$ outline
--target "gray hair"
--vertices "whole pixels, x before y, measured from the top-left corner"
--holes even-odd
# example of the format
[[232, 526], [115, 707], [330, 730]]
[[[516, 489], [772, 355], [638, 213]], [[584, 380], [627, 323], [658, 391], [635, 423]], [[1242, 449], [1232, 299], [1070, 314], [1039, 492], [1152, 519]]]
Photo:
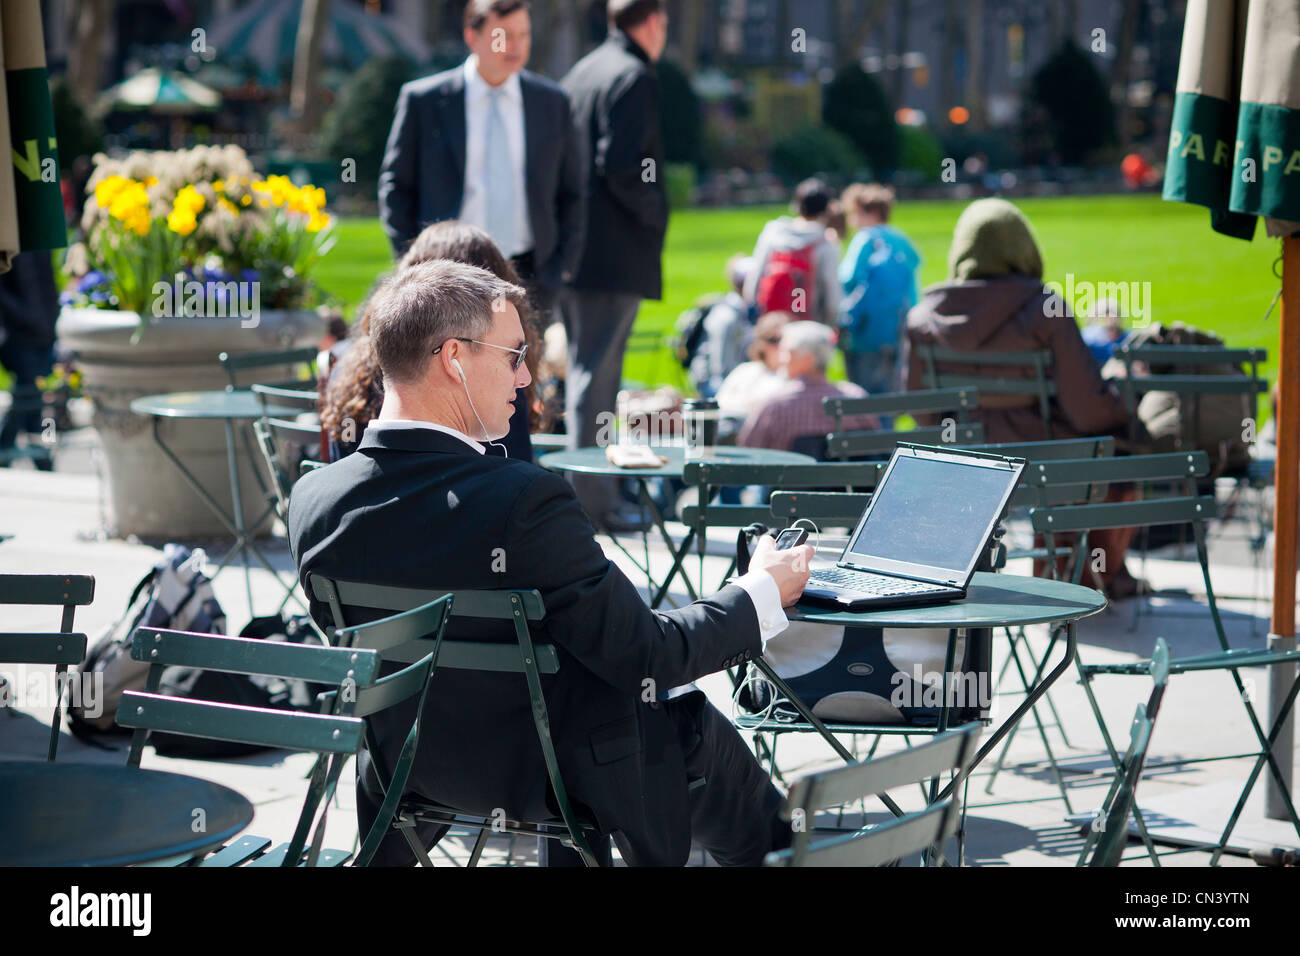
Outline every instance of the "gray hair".
[[432, 260], [401, 270], [389, 277], [371, 299], [369, 305], [370, 329], [369, 334], [376, 359], [386, 382], [409, 383], [422, 375], [434, 348], [452, 338], [483, 339], [491, 330], [494, 311], [502, 310], [506, 301], [523, 310], [527, 292], [521, 287], [501, 279], [484, 269], [448, 260]]
[[792, 351], [798, 351], [812, 354], [817, 369], [824, 371], [828, 368], [834, 353], [835, 336], [833, 330], [819, 322], [808, 320], [801, 320], [787, 324], [782, 333], [782, 346]]

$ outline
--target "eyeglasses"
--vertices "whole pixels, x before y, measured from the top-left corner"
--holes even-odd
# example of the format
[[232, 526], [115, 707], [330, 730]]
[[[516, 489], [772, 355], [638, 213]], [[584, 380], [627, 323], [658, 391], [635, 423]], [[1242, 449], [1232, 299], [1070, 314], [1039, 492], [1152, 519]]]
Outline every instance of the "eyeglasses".
[[[513, 355], [510, 361], [512, 370], [517, 371], [524, 362], [528, 346], [527, 344], [517, 350], [506, 347], [462, 337], [453, 337], [453, 340], [473, 343], [512, 353]], [[432, 354], [436, 355], [442, 350], [446, 343], [444, 343], [433, 350]]]

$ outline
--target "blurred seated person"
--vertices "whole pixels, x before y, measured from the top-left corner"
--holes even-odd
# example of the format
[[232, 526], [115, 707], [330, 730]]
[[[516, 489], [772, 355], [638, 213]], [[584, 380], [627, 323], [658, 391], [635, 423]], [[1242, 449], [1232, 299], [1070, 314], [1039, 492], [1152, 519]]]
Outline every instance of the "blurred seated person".
[[[1058, 388], [1050, 407], [1050, 436], [1035, 395], [980, 394], [979, 407], [970, 411], [971, 420], [983, 424], [987, 443], [1020, 442], [1112, 435], [1121, 449], [1138, 451], [1129, 440], [1129, 415], [1116, 388], [1103, 380], [1065, 300], [1043, 284], [1043, 261], [1029, 221], [1017, 207], [1003, 199], [990, 198], [973, 201], [958, 218], [949, 255], [949, 280], [926, 288], [921, 302], [909, 312], [904, 345], [904, 389], [925, 389], [924, 364], [917, 347], [926, 343], [959, 351], [982, 352], [1049, 350], [1053, 357], [1052, 374]], [[1100, 581], [1112, 597], [1129, 597], [1142, 586], [1124, 568], [1124, 556], [1135, 529], [1092, 531], [1088, 542], [1106, 553]], [[1136, 500], [1137, 489], [1113, 485], [1108, 501]], [[1032, 369], [1008, 366], [997, 373], [1009, 377], [1029, 377]], [[953, 361], [949, 370], [958, 374], [972, 368]], [[935, 416], [917, 416], [930, 424]], [[988, 366], [978, 372], [990, 374]]]
[[1100, 370], [1125, 341], [1126, 333], [1121, 321], [1123, 317], [1118, 302], [1110, 298], [1106, 298], [1095, 303], [1089, 311], [1088, 322], [1081, 330], [1081, 335]]
[[748, 352], [750, 360], [738, 366], [725, 378], [714, 397], [719, 407], [721, 417], [720, 436], [734, 435], [757, 405], [783, 386], [786, 380], [780, 368], [779, 351], [782, 329], [795, 319], [791, 313], [773, 312], [758, 318]]
[[[384, 395], [382, 376], [369, 341], [369, 313], [368, 303], [356, 325], [353, 342], [330, 374], [326, 390], [321, 401], [321, 423], [328, 430], [331, 446], [331, 461], [356, 451], [366, 427], [378, 414]], [[519, 278], [513, 267], [484, 230], [459, 220], [445, 220], [425, 227], [398, 262], [395, 272], [400, 272], [414, 265], [438, 259], [446, 259], [484, 268], [511, 284], [518, 284]], [[532, 461], [531, 428], [534, 416], [532, 401], [534, 389], [531, 383], [519, 391], [509, 433], [502, 441], [508, 457]], [[530, 346], [526, 361], [532, 373], [536, 373], [540, 343], [530, 310], [525, 308], [524, 327]]]
[[[787, 380], [780, 390], [759, 405], [750, 415], [742, 428], [738, 445], [810, 453], [803, 447], [795, 448], [798, 439], [824, 439], [818, 457], [825, 457], [824, 436], [834, 428], [834, 420], [825, 413], [822, 403], [825, 398], [840, 397], [850, 398], [867, 397], [864, 389], [850, 383], [831, 383], [825, 376], [835, 349], [835, 335], [833, 330], [817, 322], [799, 321], [786, 325], [781, 336], [779, 360]], [[848, 431], [879, 430], [880, 422], [875, 415], [852, 415], [842, 419], [841, 428]], [[811, 446], [816, 442], [799, 442]]]
[[745, 361], [747, 349], [753, 336], [757, 312], [753, 305], [744, 299], [742, 293], [754, 260], [750, 256], [736, 255], [727, 262], [726, 273], [732, 290], [713, 301], [703, 319], [702, 337], [690, 362], [690, 378], [702, 398], [714, 398], [726, 377]]

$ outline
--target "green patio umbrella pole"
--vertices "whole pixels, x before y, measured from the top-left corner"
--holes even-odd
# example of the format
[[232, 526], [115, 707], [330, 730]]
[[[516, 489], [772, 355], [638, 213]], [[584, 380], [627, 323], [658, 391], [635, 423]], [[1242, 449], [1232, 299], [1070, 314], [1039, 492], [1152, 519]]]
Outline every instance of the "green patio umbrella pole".
[[[1297, 549], [1300, 544], [1300, 440], [1300, 233], [1283, 239], [1282, 297], [1279, 340], [1279, 402], [1277, 428], [1277, 462], [1275, 470], [1275, 521], [1274, 598], [1269, 640], [1270, 649], [1293, 649], [1297, 646], [1295, 633]], [[1273, 719], [1294, 678], [1287, 667], [1269, 667], [1269, 717]], [[1293, 765], [1294, 715], [1288, 719], [1274, 754], [1285, 778], [1294, 782]], [[1270, 776], [1266, 799], [1266, 815], [1274, 819], [1288, 819], [1283, 796]]]
[[[1274, 578], [1270, 649], [1295, 648], [1296, 586], [1300, 476], [1300, 0], [1188, 0], [1163, 193], [1165, 199], [1200, 204], [1211, 209], [1211, 226], [1218, 233], [1251, 241], [1259, 218], [1265, 217], [1267, 235], [1282, 238], [1283, 267], [1279, 349]], [[1290, 718], [1276, 741], [1274, 756], [1293, 793], [1294, 718]], [[1295, 675], [1288, 666], [1271, 666], [1269, 716], [1274, 719]], [[1288, 819], [1283, 795], [1269, 775], [1265, 814], [1272, 819]]]

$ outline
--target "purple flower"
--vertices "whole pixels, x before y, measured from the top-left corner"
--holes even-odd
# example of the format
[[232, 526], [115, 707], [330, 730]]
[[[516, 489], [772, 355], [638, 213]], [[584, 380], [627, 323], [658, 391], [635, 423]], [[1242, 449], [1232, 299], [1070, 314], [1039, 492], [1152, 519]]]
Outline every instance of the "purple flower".
[[78, 292], [87, 292], [95, 287], [106, 283], [107, 279], [104, 273], [98, 270], [93, 270], [88, 272], [78, 281], [77, 288]]
[[74, 304], [78, 299], [78, 294], [71, 291], [64, 291], [60, 293], [59, 300], [61, 306], [69, 306]]
[[241, 277], [244, 281], [249, 282], [258, 281], [260, 277], [260, 272], [256, 269], [249, 268], [242, 270]]

